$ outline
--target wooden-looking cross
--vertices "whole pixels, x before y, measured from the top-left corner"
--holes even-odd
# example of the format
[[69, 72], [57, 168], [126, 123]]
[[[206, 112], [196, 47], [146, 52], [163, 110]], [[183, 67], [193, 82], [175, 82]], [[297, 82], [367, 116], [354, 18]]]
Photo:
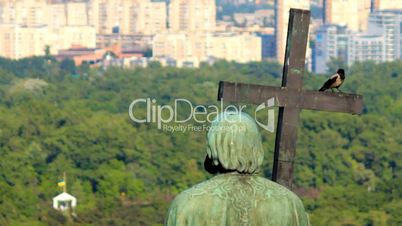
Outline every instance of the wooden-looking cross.
[[302, 90], [302, 76], [304, 72], [305, 59], [310, 18], [310, 10], [291, 9], [290, 14], [285, 57], [282, 82], [282, 86], [278, 87], [228, 82], [219, 82], [218, 100], [258, 104], [264, 103], [269, 99], [274, 97], [279, 107], [275, 145], [274, 159], [272, 176], [272, 180], [292, 189], [292, 180], [293, 166], [296, 149], [297, 133], [299, 121], [299, 114], [302, 109], [307, 109], [358, 114], [362, 113], [363, 105], [363, 97], [359, 95], [340, 93], [309, 91]]

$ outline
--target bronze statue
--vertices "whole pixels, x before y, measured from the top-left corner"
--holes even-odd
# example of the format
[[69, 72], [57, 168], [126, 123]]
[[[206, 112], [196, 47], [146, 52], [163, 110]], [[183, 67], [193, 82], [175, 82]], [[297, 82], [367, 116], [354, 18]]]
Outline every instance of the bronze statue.
[[208, 132], [208, 141], [207, 156], [204, 164], [207, 171], [217, 175], [208, 180], [180, 193], [171, 204], [165, 226], [172, 226], [300, 226], [309, 226], [309, 220], [301, 201], [296, 195], [285, 187], [258, 175], [261, 170], [264, 154], [260, 134], [256, 124], [250, 116], [244, 113], [232, 112], [224, 112], [217, 116]]

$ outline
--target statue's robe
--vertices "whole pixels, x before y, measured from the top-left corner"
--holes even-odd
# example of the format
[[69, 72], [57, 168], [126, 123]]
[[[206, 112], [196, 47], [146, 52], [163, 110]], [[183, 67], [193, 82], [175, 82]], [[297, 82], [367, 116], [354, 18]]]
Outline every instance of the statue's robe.
[[170, 207], [165, 225], [170, 226], [276, 226], [305, 226], [309, 225], [309, 220], [301, 201], [295, 194], [283, 186], [259, 176], [232, 173], [218, 175], [179, 194], [172, 203]]

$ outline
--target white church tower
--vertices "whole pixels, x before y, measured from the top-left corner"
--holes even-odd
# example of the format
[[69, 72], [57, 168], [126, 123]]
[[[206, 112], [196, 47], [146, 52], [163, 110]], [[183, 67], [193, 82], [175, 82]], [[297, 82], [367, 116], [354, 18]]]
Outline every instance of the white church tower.
[[74, 214], [74, 210], [77, 204], [77, 199], [73, 196], [67, 193], [67, 181], [65, 171], [63, 174], [63, 178], [62, 180], [58, 182], [58, 186], [63, 188], [63, 192], [53, 198], [53, 208], [60, 211], [72, 211]]

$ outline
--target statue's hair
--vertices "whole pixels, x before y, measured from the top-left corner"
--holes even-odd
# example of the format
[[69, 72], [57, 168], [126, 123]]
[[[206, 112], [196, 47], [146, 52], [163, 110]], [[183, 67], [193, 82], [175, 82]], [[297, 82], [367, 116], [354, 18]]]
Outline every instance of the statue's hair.
[[214, 167], [221, 168], [219, 171], [236, 171], [240, 173], [251, 174], [259, 172], [263, 162], [264, 154], [261, 138], [257, 125], [254, 121], [248, 114], [240, 112], [231, 111], [219, 114], [212, 123], [207, 136], [208, 140], [207, 155], [206, 163], [209, 160]]

